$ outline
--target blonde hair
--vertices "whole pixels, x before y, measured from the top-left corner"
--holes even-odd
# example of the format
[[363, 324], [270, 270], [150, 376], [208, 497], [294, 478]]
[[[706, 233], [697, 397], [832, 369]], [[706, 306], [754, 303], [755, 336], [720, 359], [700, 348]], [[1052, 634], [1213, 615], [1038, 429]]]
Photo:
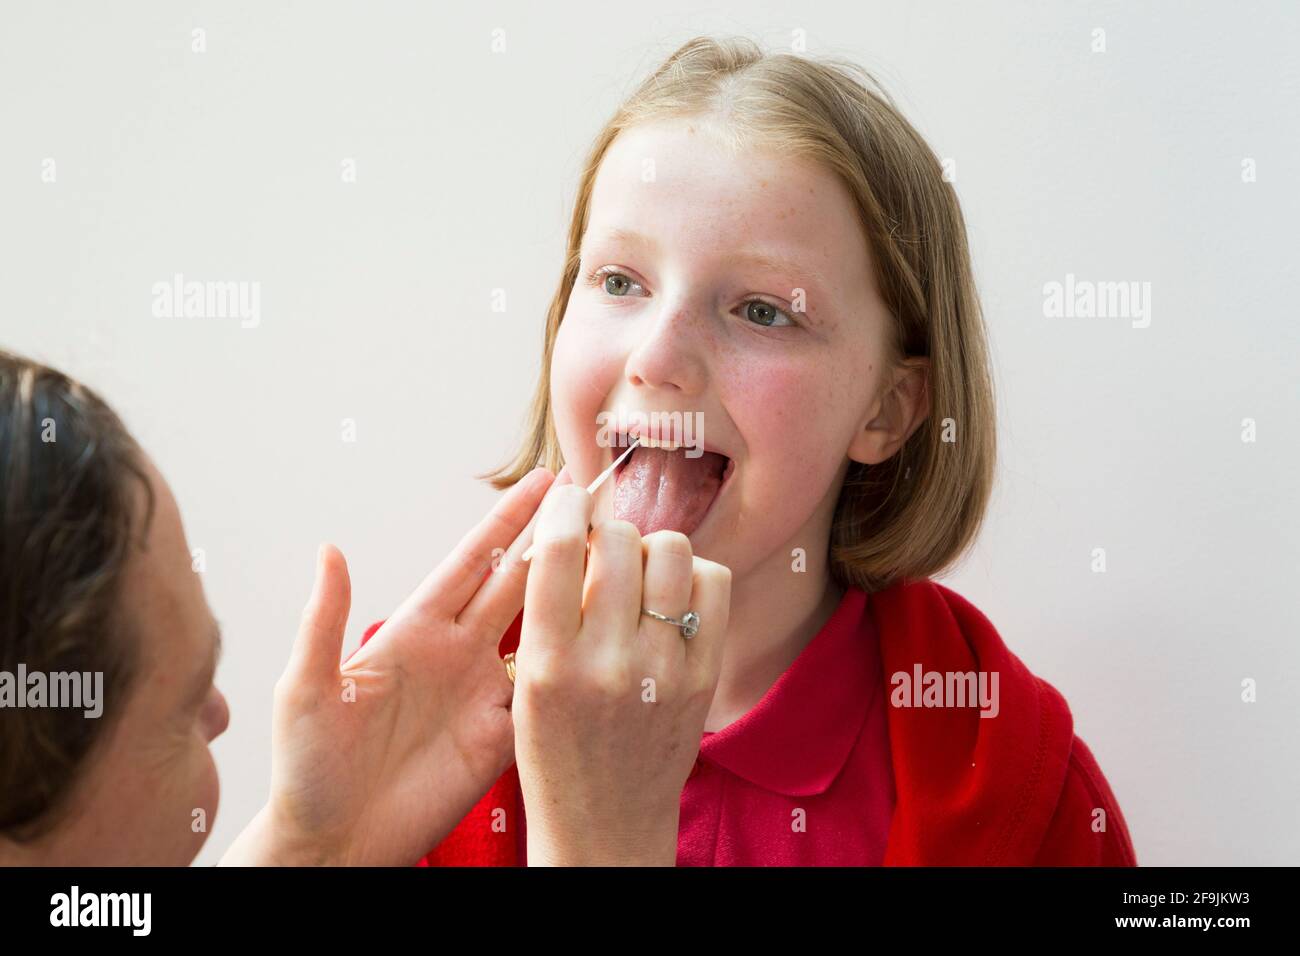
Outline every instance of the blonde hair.
[[893, 362], [908, 356], [929, 357], [930, 414], [892, 458], [871, 466], [851, 461], [832, 522], [829, 561], [832, 575], [840, 584], [877, 592], [901, 580], [926, 578], [954, 564], [974, 541], [990, 497], [995, 459], [995, 403], [983, 319], [974, 283], [963, 216], [953, 187], [944, 180], [939, 160], [868, 71], [848, 61], [764, 53], [752, 40], [698, 37], [678, 48], [619, 108], [596, 138], [583, 170], [570, 225], [563, 274], [549, 308], [545, 329], [542, 372], [530, 411], [523, 445], [510, 463], [483, 476], [499, 489], [511, 486], [539, 464], [558, 471], [563, 462], [550, 410], [550, 367], [555, 340], [578, 270], [594, 182], [602, 159], [619, 133], [638, 124], [687, 117], [715, 118], [735, 148], [748, 143], [819, 162], [839, 176], [855, 200], [874, 263], [878, 288], [893, 318]]

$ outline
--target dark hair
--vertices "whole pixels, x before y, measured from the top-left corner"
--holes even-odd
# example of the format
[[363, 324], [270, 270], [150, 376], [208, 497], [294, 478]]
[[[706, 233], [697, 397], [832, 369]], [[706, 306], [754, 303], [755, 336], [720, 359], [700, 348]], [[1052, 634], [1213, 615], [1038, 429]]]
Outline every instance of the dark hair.
[[46, 832], [60, 819], [65, 802], [93, 750], [119, 715], [138, 663], [137, 645], [119, 605], [121, 584], [137, 519], [134, 481], [143, 484], [146, 506], [142, 528], [147, 528], [155, 504], [141, 450], [112, 409], [93, 391], [54, 369], [0, 349], [0, 669], [15, 675], [21, 662], [29, 672], [103, 672], [103, 711], [99, 718], [89, 719], [78, 709], [43, 707], [0, 710], [0, 833], [14, 840], [29, 840]]

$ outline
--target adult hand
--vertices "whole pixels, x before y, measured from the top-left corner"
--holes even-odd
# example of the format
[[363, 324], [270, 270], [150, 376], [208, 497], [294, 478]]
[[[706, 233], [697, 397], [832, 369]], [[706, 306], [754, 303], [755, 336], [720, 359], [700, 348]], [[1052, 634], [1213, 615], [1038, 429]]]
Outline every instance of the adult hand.
[[[340, 654], [351, 603], [347, 565], [338, 549], [324, 545], [319, 554], [316, 580], [288, 666], [276, 686], [273, 722], [271, 795], [267, 805], [221, 861], [226, 864], [291, 863], [409, 865], [442, 840], [508, 767], [513, 759], [512, 687], [498, 654], [498, 642], [522, 606], [528, 565], [520, 560], [539, 503], [554, 482], [551, 473], [540, 467], [518, 482], [403, 603], [372, 638], [340, 665]], [[554, 486], [569, 482], [563, 469]]]
[[[630, 522], [615, 520], [598, 525], [587, 540], [593, 500], [581, 486], [567, 486], [550, 495], [540, 510], [526, 592], [514, 701], [515, 751], [527, 815], [527, 849], [529, 865], [675, 864], [681, 792], [696, 756], [719, 675], [729, 612], [731, 573], [726, 567], [694, 556], [688, 536], [677, 532], [657, 532], [642, 538]], [[679, 627], [641, 615], [642, 606], [679, 619], [690, 609], [700, 615], [699, 633], [687, 640]]]

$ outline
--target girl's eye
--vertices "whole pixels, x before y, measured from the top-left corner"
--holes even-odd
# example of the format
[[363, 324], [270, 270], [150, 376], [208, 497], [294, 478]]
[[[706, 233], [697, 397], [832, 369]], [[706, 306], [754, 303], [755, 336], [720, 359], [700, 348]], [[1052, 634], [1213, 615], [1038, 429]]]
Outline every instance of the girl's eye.
[[[595, 287], [599, 286], [607, 294], [614, 297], [627, 297], [634, 288], [644, 293], [644, 287], [623, 273], [609, 267], [604, 267], [589, 273], [586, 277], [588, 285]], [[744, 316], [746, 320], [762, 327], [793, 327], [798, 325], [785, 312], [772, 304], [760, 299], [753, 299], [744, 303]]]
[[745, 315], [746, 319], [759, 325], [767, 327], [782, 327], [796, 325], [784, 312], [773, 305], [762, 300], [751, 300], [745, 304]]
[[627, 296], [631, 287], [642, 288], [640, 284], [633, 281], [626, 274], [607, 268], [603, 268], [591, 273], [587, 276], [588, 285], [599, 286], [608, 294], [617, 297]]

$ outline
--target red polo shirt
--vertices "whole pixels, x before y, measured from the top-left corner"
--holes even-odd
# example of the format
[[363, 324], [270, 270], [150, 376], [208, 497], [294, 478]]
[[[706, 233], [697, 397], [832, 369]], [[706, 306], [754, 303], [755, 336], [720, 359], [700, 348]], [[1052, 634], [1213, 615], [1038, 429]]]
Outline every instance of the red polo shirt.
[[704, 733], [696, 765], [682, 792], [677, 865], [719, 866], [790, 865], [879, 865], [883, 859], [894, 802], [894, 794], [877, 634], [867, 610], [867, 594], [850, 588], [833, 615], [789, 667], [750, 711], [718, 732]]
[[[1137, 865], [1132, 843], [1113, 793], [1087, 746], [1073, 733], [1072, 716], [1063, 697], [1012, 654], [984, 615], [958, 594], [930, 580], [916, 580], [872, 594], [849, 588], [832, 617], [752, 710], [719, 732], [704, 734], [696, 766], [683, 789], [677, 859], [678, 865]], [[516, 766], [512, 765], [453, 831], [419, 863], [423, 865], [518, 865], [526, 863], [526, 826]], [[898, 674], [997, 674], [997, 714], [985, 707], [924, 704], [922, 695], [897, 693]], [[522, 613], [500, 642], [502, 654], [517, 648]], [[497, 808], [512, 808], [502, 833]]]
[[[894, 798], [877, 638], [863, 592], [851, 589], [828, 621], [752, 710], [720, 731], [703, 733], [699, 755], [682, 792], [677, 859], [678, 866], [835, 865], [879, 865], [883, 859]], [[519, 861], [526, 865], [526, 818], [522, 800], [516, 800]]]

